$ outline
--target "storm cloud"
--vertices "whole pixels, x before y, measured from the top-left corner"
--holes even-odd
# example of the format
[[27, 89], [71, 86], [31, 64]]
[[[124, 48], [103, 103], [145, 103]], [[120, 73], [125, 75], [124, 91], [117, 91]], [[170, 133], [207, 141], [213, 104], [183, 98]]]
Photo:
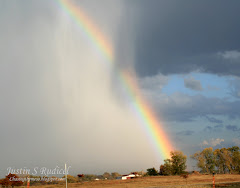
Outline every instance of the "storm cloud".
[[133, 10], [128, 12], [125, 18], [136, 20], [132, 26], [135, 37], [131, 39], [135, 46], [135, 67], [139, 75], [143, 76], [155, 74], [159, 72], [163, 74], [167, 74], [188, 73], [192, 71], [198, 71], [222, 75], [235, 75], [240, 76], [240, 64], [231, 60], [230, 56], [236, 58], [238, 57], [240, 46], [239, 42], [240, 38], [239, 34], [240, 24], [238, 20], [240, 13], [238, 9], [240, 2], [235, 0], [227, 2], [214, 0], [210, 2], [206, 0], [196, 2], [187, 0], [180, 1], [174, 0], [169, 1], [167, 0], [160, 1], [152, 0], [151, 2], [142, 0], [136, 0], [128, 3], [128, 9]]

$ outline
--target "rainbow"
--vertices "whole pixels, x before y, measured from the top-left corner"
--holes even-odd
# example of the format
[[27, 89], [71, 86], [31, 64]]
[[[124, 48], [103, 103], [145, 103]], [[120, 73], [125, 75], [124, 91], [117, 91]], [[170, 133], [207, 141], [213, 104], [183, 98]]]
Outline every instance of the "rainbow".
[[[139, 90], [138, 85], [134, 76], [128, 72], [119, 70], [118, 75], [119, 80], [124, 88], [126, 89], [128, 96], [133, 102], [133, 108], [139, 119], [142, 122], [144, 129], [148, 135], [158, 154], [161, 158], [161, 160], [165, 159], [170, 157], [170, 152], [174, 149], [169, 139], [163, 129], [163, 127], [154, 114], [153, 110], [149, 106]], [[69, 0], [57, 0], [62, 8], [74, 21], [78, 26], [85, 34], [94, 45], [100, 52], [102, 54], [106, 57], [109, 63], [114, 64], [114, 49], [111, 45], [109, 41], [94, 24], [79, 6], [77, 6]]]

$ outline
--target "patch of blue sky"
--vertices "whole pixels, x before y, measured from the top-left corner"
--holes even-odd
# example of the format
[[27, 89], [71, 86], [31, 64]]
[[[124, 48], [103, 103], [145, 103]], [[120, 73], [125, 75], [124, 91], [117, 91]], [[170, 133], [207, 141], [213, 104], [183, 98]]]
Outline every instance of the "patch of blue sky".
[[[167, 85], [166, 85], [162, 88], [162, 92], [168, 94], [166, 95], [170, 95], [177, 92], [183, 93], [191, 96], [200, 94], [201, 95], [208, 97], [226, 98], [231, 98], [230, 92], [229, 81], [232, 77], [224, 76], [219, 76], [211, 74], [201, 73], [191, 73], [186, 75], [178, 74], [169, 76], [169, 81]], [[200, 81], [202, 86], [203, 90], [199, 91], [193, 90], [185, 87], [184, 83], [184, 79], [189, 77], [193, 77], [196, 80]]]

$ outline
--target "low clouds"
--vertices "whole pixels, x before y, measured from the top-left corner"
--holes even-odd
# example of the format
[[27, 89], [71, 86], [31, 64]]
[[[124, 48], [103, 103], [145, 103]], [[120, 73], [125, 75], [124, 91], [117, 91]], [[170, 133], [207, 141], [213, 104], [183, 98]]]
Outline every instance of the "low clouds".
[[208, 116], [221, 115], [230, 118], [240, 118], [240, 113], [239, 115], [240, 107], [240, 101], [229, 101], [225, 99], [221, 99], [214, 97], [207, 97], [200, 95], [191, 96], [186, 94], [180, 93], [175, 93], [169, 96], [164, 94], [160, 94], [156, 92], [152, 91], [146, 91], [146, 95], [151, 103], [154, 107], [157, 112], [168, 121], [190, 121], [190, 122], [199, 117], [204, 117]]
[[196, 91], [202, 91], [203, 89], [200, 81], [193, 78], [193, 77], [189, 77], [184, 79], [184, 83], [185, 87]]
[[224, 122], [220, 119], [215, 118], [218, 117], [226, 117], [232, 119], [240, 118], [240, 101], [229, 100], [229, 98], [208, 97], [203, 95], [189, 95], [184, 93], [178, 92], [168, 95], [161, 91], [162, 87], [168, 82], [168, 77], [161, 74], [150, 77], [144, 77], [144, 79], [140, 79], [140, 83], [142, 92], [146, 98], [153, 107], [158, 114], [162, 117], [168, 121], [183, 122], [191, 122], [198, 118], [202, 118], [206, 119], [211, 123], [220, 124]]
[[154, 89], [154, 90], [158, 89], [161, 90], [163, 86], [167, 84], [169, 80], [169, 77], [161, 74], [160, 72], [159, 74], [152, 76], [147, 76], [139, 79], [139, 83], [141, 86], [141, 87], [149, 90], [150, 88], [150, 90]]
[[232, 50], [232, 51], [219, 52], [218, 55], [223, 58], [225, 59], [232, 60], [240, 60], [240, 52], [236, 50]]
[[240, 139], [239, 138], [235, 138], [234, 140], [233, 138], [233, 143], [237, 144], [235, 145], [240, 145]]
[[224, 139], [216, 138], [218, 139], [212, 139], [210, 143], [210, 145], [214, 147], [215, 146], [220, 145], [223, 141], [224, 143]]
[[204, 146], [205, 145], [209, 145], [209, 143], [205, 140], [200, 144]]
[[206, 140], [205, 140], [199, 145], [204, 146], [210, 146], [214, 147], [221, 144], [223, 141], [224, 143], [224, 139], [216, 138], [217, 139], [212, 138], [212, 139], [208, 141]]

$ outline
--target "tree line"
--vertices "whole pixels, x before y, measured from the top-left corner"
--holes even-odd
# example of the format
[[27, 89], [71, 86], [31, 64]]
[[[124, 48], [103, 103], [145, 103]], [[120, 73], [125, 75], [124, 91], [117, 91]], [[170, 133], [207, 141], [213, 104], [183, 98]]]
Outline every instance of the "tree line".
[[[197, 166], [200, 170], [201, 173], [212, 173], [214, 172], [223, 174], [224, 173], [240, 173], [240, 149], [237, 145], [232, 147], [228, 148], [215, 149], [214, 151], [212, 147], [206, 148], [201, 151], [199, 151], [190, 156], [192, 159], [196, 160], [197, 164]], [[187, 156], [181, 151], [174, 151], [170, 152], [170, 159], [166, 159], [164, 160], [164, 164], [160, 165], [160, 168], [158, 172], [155, 168], [151, 168], [147, 169], [147, 173], [146, 175], [154, 176], [159, 175], [176, 175], [187, 174], [186, 170], [187, 166], [186, 164], [187, 158]]]
[[197, 161], [197, 165], [199, 169], [201, 169], [202, 174], [203, 173], [211, 173], [215, 172], [220, 173], [240, 173], [240, 150], [238, 146], [232, 146], [234, 147], [227, 148], [215, 149], [214, 151], [212, 147], [206, 148], [201, 151], [197, 152], [193, 155], [190, 157]]

